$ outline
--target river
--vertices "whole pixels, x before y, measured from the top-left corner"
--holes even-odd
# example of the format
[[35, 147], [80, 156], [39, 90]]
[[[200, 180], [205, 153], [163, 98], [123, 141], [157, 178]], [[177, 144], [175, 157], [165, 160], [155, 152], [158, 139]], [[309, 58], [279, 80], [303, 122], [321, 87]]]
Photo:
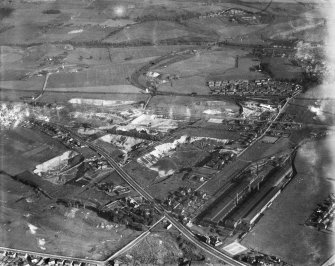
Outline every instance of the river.
[[295, 266], [297, 265], [310, 266], [320, 265], [325, 261], [333, 254], [332, 237], [332, 233], [318, 231], [314, 228], [305, 226], [304, 223], [316, 207], [320, 203], [332, 192], [335, 178], [331, 177], [334, 173], [332, 165], [332, 154], [329, 150], [329, 147], [335, 147], [335, 135], [326, 139], [307, 142], [298, 151], [295, 161], [295, 166], [298, 173], [274, 202], [269, 209], [265, 211], [264, 215], [242, 242], [245, 245], [268, 254], [277, 256], [281, 258], [285, 261]]

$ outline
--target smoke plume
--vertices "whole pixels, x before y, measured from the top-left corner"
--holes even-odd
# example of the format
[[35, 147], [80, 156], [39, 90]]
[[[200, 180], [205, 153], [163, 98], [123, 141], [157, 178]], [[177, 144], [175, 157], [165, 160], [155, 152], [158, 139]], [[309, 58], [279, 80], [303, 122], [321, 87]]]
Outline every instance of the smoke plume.
[[[321, 97], [335, 98], [335, 14], [335, 2], [331, 0], [324, 4], [322, 4], [322, 11], [326, 20], [327, 30], [327, 36], [325, 36], [325, 44], [324, 49], [326, 65], [328, 70], [323, 80], [321, 87]], [[327, 138], [327, 146], [329, 150], [331, 158], [331, 163], [327, 174], [329, 179], [333, 179], [335, 174], [335, 134], [329, 134]], [[322, 104], [323, 111], [331, 111], [331, 113], [334, 113], [333, 101], [327, 101]], [[335, 125], [335, 120], [332, 116], [332, 124]]]

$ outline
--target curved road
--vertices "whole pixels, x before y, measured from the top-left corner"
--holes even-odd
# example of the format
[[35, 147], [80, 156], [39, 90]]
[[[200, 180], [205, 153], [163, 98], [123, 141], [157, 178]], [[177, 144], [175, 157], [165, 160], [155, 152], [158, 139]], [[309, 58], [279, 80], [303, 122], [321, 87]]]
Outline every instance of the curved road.
[[52, 73], [48, 72], [45, 77], [45, 80], [41, 91], [39, 95], [33, 98], [32, 97], [32, 102], [36, 102], [40, 97], [42, 97], [45, 91], [45, 90], [49, 77], [51, 74]]

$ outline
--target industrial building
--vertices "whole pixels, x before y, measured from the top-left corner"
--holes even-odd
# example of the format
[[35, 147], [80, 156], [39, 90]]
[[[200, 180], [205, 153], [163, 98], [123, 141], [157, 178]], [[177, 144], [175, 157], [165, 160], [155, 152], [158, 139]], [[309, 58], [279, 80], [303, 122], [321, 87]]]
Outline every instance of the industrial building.
[[273, 174], [271, 174], [261, 183], [260, 188], [252, 193], [236, 208], [227, 216], [224, 222], [225, 225], [235, 228], [242, 223], [248, 227], [253, 225], [257, 221], [260, 216], [272, 203], [275, 198], [280, 194], [282, 189], [290, 179], [293, 175], [293, 169], [291, 165], [287, 163], [286, 165], [277, 171]]
[[225, 191], [209, 206], [196, 218], [200, 223], [208, 225], [208, 224], [221, 225], [232, 228], [236, 228], [239, 224], [243, 224], [248, 227], [254, 224], [259, 216], [278, 195], [282, 189], [293, 175], [293, 170], [291, 160], [289, 159], [281, 166], [275, 167], [268, 165], [261, 172], [256, 175], [245, 176], [239, 180], [232, 180], [226, 187]]

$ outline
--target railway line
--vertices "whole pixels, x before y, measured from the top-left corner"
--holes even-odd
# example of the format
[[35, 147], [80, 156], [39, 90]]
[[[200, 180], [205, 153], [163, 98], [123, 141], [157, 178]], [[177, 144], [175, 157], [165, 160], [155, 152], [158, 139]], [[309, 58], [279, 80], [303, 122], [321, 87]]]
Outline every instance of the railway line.
[[[180, 231], [183, 236], [197, 247], [218, 259], [229, 265], [246, 265], [243, 263], [235, 260], [224, 252], [217, 249], [216, 248], [198, 240], [193, 233], [173, 216], [172, 213], [164, 209], [164, 207], [157, 203], [153, 197], [131, 176], [116, 162], [108, 152], [98, 145], [89, 142], [85, 140], [75, 132], [65, 126], [49, 122], [49, 124], [59, 128], [62, 131], [67, 133], [82, 145], [85, 145], [103, 157], [125, 181], [128, 185], [138, 193], [145, 199], [153, 204], [154, 208], [168, 220], [176, 229]], [[295, 95], [288, 99], [283, 107], [271, 121], [267, 121], [268, 124], [266, 129], [263, 134], [252, 143], [243, 151], [239, 155], [243, 154], [246, 150], [265, 135], [270, 128], [277, 120], [280, 115], [286, 108], [289, 103], [296, 95]], [[137, 238], [122, 249], [117, 254], [113, 254], [109, 259], [113, 259], [123, 252], [124, 252], [138, 243], [150, 233], [146, 231]], [[103, 262], [99, 261], [91, 261], [87, 263], [93, 263], [96, 265], [105, 265], [106, 261]], [[81, 261], [79, 258], [74, 258], [64, 257], [64, 259], [73, 259]], [[56, 254], [49, 257], [60, 258]]]
[[198, 240], [192, 232], [182, 224], [167, 211], [159, 204], [155, 200], [152, 196], [135, 181], [129, 174], [125, 172], [113, 158], [101, 147], [95, 144], [86, 141], [66, 127], [56, 124], [51, 124], [57, 127], [71, 135], [71, 137], [80, 143], [86, 145], [93, 150], [102, 156], [128, 184], [132, 188], [137, 192], [145, 199], [153, 204], [154, 208], [160, 213], [164, 215], [166, 219], [178, 229], [186, 239], [202, 250], [222, 261], [229, 265], [238, 266], [246, 265], [245, 264], [235, 260], [228, 255], [205, 243]]
[[[78, 135], [71, 130], [61, 125], [57, 124], [49, 123], [54, 126], [59, 128], [63, 131], [71, 135], [71, 137], [80, 143], [85, 145], [99, 154], [103, 157], [128, 184], [128, 185], [138, 193], [145, 199], [153, 204], [154, 208], [166, 218], [176, 229], [180, 231], [185, 238], [199, 248], [205, 251], [209, 254], [221, 260], [229, 265], [246, 265], [235, 260], [228, 255], [221, 251], [211, 246], [206, 243], [199, 241], [192, 232], [177, 220], [171, 213], [167, 211], [159, 204], [155, 200], [147, 191], [143, 188], [126, 172], [122, 169], [118, 163], [114, 160], [110, 154], [97, 144], [93, 144], [84, 140]], [[273, 121], [268, 121], [268, 125], [262, 135], [260, 136], [244, 150], [238, 155], [240, 156], [251, 146], [256, 142], [262, 138], [276, 121], [280, 115], [284, 112], [287, 107], [288, 103], [297, 95], [293, 95], [292, 97], [288, 99], [284, 105], [278, 113], [272, 120]], [[147, 234], [143, 234], [139, 237], [138, 241], [139, 241]], [[137, 242], [136, 240], [133, 244], [135, 245]]]

